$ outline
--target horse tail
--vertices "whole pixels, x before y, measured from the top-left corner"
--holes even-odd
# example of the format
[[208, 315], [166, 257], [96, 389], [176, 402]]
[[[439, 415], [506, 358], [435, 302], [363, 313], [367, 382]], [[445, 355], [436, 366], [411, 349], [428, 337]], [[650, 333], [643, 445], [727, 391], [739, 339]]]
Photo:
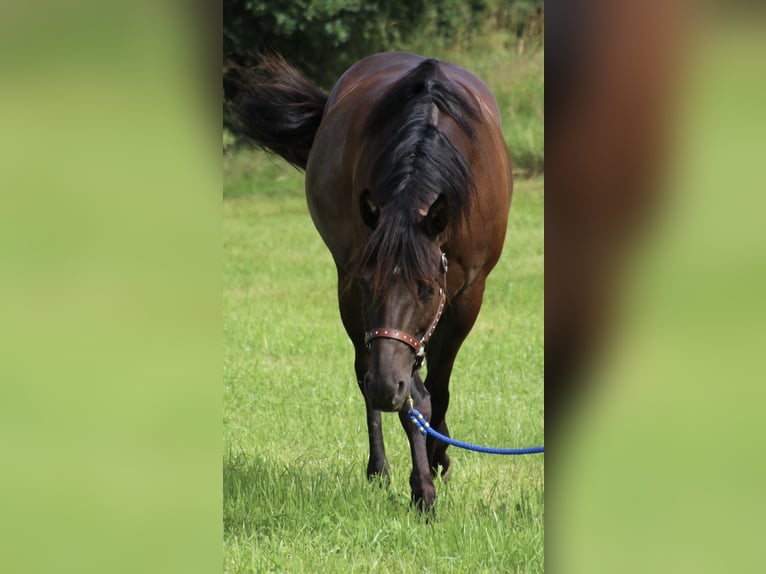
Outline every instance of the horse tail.
[[328, 94], [313, 84], [294, 68], [278, 53], [272, 53], [261, 57], [256, 68], [234, 67], [236, 93], [232, 101], [227, 102], [227, 108], [231, 118], [231, 124], [235, 131], [245, 136], [255, 147], [276, 153], [298, 169], [305, 169], [314, 138], [321, 122]]

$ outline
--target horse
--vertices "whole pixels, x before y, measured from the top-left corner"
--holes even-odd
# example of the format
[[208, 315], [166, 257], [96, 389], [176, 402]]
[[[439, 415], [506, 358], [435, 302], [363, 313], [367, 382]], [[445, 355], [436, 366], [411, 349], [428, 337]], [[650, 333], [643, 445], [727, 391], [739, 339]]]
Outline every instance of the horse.
[[[436, 430], [448, 436], [449, 382], [458, 351], [474, 324], [482, 303], [486, 279], [500, 257], [505, 238], [513, 186], [511, 159], [502, 133], [499, 109], [490, 89], [474, 74], [452, 63], [403, 52], [386, 52], [367, 57], [350, 66], [328, 93], [314, 85], [277, 53], [262, 55], [256, 67], [238, 70], [238, 95], [226, 105], [235, 128], [255, 146], [277, 154], [305, 173], [305, 190], [309, 213], [317, 230], [332, 255], [337, 271], [340, 318], [354, 349], [354, 371], [365, 402], [369, 443], [368, 478], [390, 483], [389, 468], [382, 437], [381, 412], [397, 412], [409, 442], [412, 457], [411, 500], [422, 510], [431, 510], [436, 498], [434, 479], [440, 471], [445, 481], [451, 464], [445, 444], [421, 435], [407, 417], [410, 404], [419, 410]], [[428, 367], [425, 382], [419, 372], [424, 359]]]

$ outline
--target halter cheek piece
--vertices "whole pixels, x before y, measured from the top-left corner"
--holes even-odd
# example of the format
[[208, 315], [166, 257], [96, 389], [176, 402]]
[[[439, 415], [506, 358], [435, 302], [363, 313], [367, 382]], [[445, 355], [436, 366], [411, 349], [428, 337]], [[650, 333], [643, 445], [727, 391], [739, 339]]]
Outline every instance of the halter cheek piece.
[[419, 339], [408, 333], [397, 329], [389, 328], [378, 328], [365, 332], [365, 345], [369, 346], [370, 342], [376, 338], [385, 338], [397, 340], [409, 346], [415, 353], [415, 370], [419, 369], [422, 365], [425, 355], [425, 351], [426, 345], [435, 330], [443, 312], [446, 300], [445, 290], [446, 286], [447, 261], [446, 254], [441, 253], [441, 263], [444, 275], [444, 288], [439, 287], [440, 302], [436, 313], [432, 321], [420, 339]]

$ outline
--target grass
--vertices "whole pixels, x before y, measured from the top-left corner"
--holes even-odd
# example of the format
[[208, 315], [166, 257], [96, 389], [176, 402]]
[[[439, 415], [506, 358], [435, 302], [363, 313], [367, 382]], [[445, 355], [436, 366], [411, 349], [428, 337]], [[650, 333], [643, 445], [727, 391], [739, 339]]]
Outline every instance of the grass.
[[[396, 415], [383, 414], [384, 435], [393, 475], [389, 489], [376, 488], [366, 482], [367, 443], [363, 401], [354, 381], [352, 351], [337, 312], [335, 273], [330, 256], [312, 225], [303, 197], [303, 176], [282, 162], [258, 153], [240, 152], [225, 157], [224, 212], [224, 572], [543, 572], [544, 457], [498, 457], [450, 449], [453, 462], [449, 484], [437, 483], [437, 518], [427, 524], [409, 505], [409, 449]], [[456, 363], [451, 388], [450, 429], [457, 438], [493, 446], [526, 446], [543, 443], [543, 179], [517, 180], [505, 252], [489, 280], [483, 310]]]

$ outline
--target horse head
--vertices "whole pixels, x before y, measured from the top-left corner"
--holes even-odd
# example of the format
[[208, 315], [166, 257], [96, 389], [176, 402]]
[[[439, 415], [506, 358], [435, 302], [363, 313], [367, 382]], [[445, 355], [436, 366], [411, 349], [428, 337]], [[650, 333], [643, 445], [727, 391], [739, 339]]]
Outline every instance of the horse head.
[[363, 391], [371, 406], [377, 410], [394, 411], [401, 409], [411, 390], [412, 379], [424, 360], [426, 346], [440, 319], [445, 305], [447, 260], [442, 250], [440, 240], [448, 219], [444, 201], [440, 196], [429, 206], [418, 209], [416, 214], [406, 217], [394, 212], [389, 217], [366, 189], [360, 196], [360, 208], [362, 220], [372, 233], [363, 263], [357, 275], [357, 281], [360, 287], [362, 312], [365, 326], [365, 341], [369, 354], [369, 366], [363, 381]]

